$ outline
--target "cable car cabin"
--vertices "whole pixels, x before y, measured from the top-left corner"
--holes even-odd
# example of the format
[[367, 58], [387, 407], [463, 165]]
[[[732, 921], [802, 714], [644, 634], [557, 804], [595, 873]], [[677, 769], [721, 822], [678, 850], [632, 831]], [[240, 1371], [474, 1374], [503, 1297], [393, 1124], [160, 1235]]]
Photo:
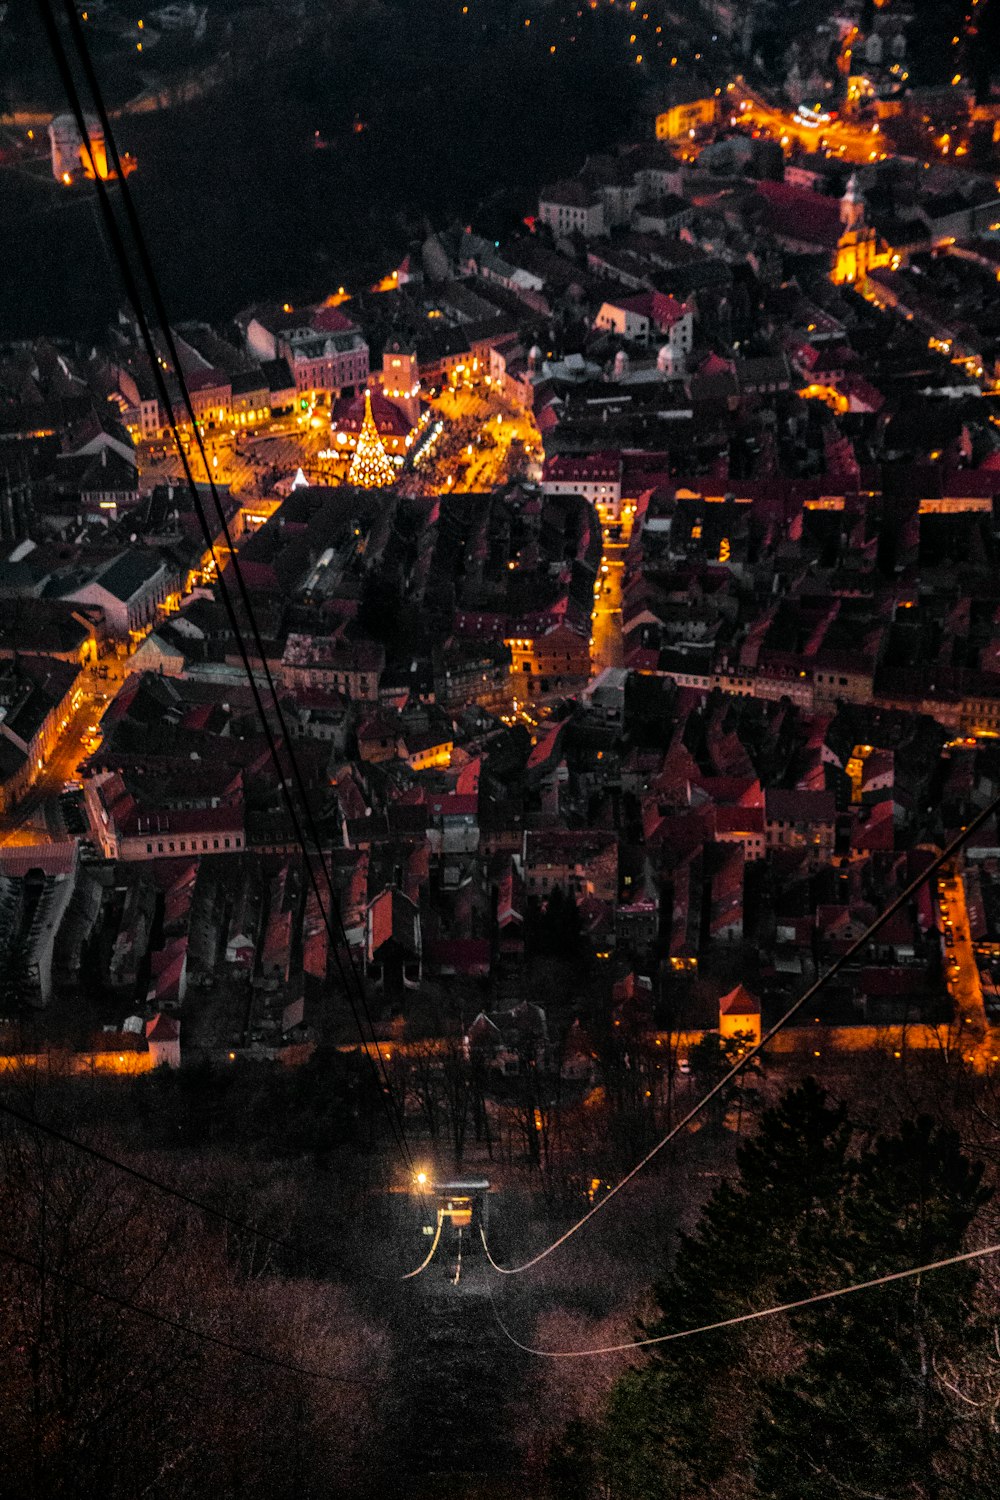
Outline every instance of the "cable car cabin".
[[489, 1181], [484, 1179], [436, 1182], [432, 1188], [436, 1201], [436, 1210], [441, 1216], [442, 1228], [446, 1230], [450, 1226], [455, 1231], [460, 1231], [467, 1242], [471, 1239], [478, 1240], [480, 1230], [487, 1231]]

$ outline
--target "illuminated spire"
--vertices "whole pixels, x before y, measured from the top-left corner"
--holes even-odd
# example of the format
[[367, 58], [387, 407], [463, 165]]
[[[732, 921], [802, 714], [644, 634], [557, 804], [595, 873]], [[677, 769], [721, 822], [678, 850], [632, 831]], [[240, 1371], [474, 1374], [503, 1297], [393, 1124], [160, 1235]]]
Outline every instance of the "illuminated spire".
[[370, 391], [365, 391], [365, 413], [348, 476], [348, 483], [365, 489], [386, 487], [395, 483], [396, 469], [384, 450], [372, 412]]

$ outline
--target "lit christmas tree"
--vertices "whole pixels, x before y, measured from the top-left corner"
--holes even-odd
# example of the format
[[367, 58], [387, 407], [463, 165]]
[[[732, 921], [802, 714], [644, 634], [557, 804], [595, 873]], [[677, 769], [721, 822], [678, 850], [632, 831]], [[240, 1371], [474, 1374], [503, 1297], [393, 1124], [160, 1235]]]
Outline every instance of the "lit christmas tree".
[[370, 392], [365, 392], [365, 414], [348, 474], [348, 483], [365, 489], [386, 487], [394, 483], [396, 476], [396, 468], [385, 452], [372, 413]]

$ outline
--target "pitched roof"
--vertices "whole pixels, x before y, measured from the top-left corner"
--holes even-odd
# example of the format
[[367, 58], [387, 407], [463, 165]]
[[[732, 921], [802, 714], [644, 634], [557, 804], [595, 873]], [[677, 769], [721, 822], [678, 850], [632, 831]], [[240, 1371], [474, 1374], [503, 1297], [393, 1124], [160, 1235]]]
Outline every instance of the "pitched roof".
[[543, 187], [539, 196], [540, 203], [549, 203], [561, 206], [580, 208], [588, 208], [596, 206], [600, 201], [599, 195], [593, 190], [577, 179], [560, 181]]
[[146, 1035], [147, 1041], [165, 1042], [178, 1040], [180, 1033], [180, 1022], [176, 1019], [165, 1015], [161, 1012], [146, 1023]]
[[[369, 391], [373, 418], [380, 435], [404, 437], [410, 432], [410, 424], [398, 406], [376, 389]], [[342, 398], [334, 403], [331, 410], [331, 428], [336, 431], [360, 432], [365, 416], [365, 391], [352, 397]]]
[[313, 314], [311, 318], [311, 325], [317, 332], [330, 333], [356, 331], [357, 325], [337, 307], [319, 307]]
[[784, 790], [771, 788], [765, 792], [766, 821], [821, 823], [833, 823], [836, 815], [836, 805], [833, 793], [820, 791]]
[[616, 299], [612, 304], [636, 315], [646, 317], [660, 331], [667, 331], [689, 312], [686, 305], [669, 295], [655, 291], [647, 291], [626, 298]]
[[719, 999], [719, 1016], [759, 1015], [761, 1010], [759, 1002], [742, 983]]
[[762, 180], [756, 184], [756, 195], [765, 201], [764, 224], [777, 236], [826, 248], [835, 248], [843, 230], [841, 221], [839, 200], [785, 183]]
[[123, 603], [127, 603], [138, 594], [145, 585], [160, 572], [163, 566], [162, 559], [154, 552], [138, 549], [130, 549], [120, 555], [101, 571], [96, 580], [106, 591]]
[[622, 458], [620, 453], [608, 450], [580, 455], [554, 455], [545, 460], [543, 471], [543, 482], [620, 481], [622, 470]]

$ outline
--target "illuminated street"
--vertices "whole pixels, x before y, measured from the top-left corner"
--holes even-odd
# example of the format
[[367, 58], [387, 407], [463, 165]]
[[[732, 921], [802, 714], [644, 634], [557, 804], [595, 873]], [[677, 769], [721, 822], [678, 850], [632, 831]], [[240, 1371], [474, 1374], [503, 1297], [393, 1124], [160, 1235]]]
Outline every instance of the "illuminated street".
[[954, 1006], [956, 1019], [974, 1040], [978, 1049], [987, 1039], [987, 1024], [977, 958], [971, 942], [964, 883], [960, 874], [954, 873], [938, 881], [938, 901], [944, 933], [944, 963], [948, 986]]
[[604, 534], [605, 540], [593, 618], [591, 655], [595, 673], [610, 667], [621, 667], [624, 662], [622, 628], [622, 592], [624, 576], [624, 557], [628, 543], [610, 540], [606, 528]]
[[69, 837], [59, 809], [59, 797], [65, 784], [75, 779], [78, 768], [100, 741], [90, 733], [92, 727], [99, 727], [100, 717], [124, 679], [121, 662], [106, 660], [99, 665], [98, 672], [107, 667], [108, 677], [99, 676], [92, 668], [85, 671], [81, 679], [82, 696], [44, 767], [28, 793], [16, 806], [7, 818], [0, 820], [0, 847], [41, 842], [64, 841]]
[[796, 112], [772, 105], [741, 78], [726, 87], [731, 119], [742, 127], [750, 127], [779, 141], [786, 149], [794, 141], [807, 152], [821, 151], [850, 163], [862, 164], [886, 158], [878, 122], [868, 126], [860, 125], [841, 119], [832, 119], [824, 123], [810, 124]]

